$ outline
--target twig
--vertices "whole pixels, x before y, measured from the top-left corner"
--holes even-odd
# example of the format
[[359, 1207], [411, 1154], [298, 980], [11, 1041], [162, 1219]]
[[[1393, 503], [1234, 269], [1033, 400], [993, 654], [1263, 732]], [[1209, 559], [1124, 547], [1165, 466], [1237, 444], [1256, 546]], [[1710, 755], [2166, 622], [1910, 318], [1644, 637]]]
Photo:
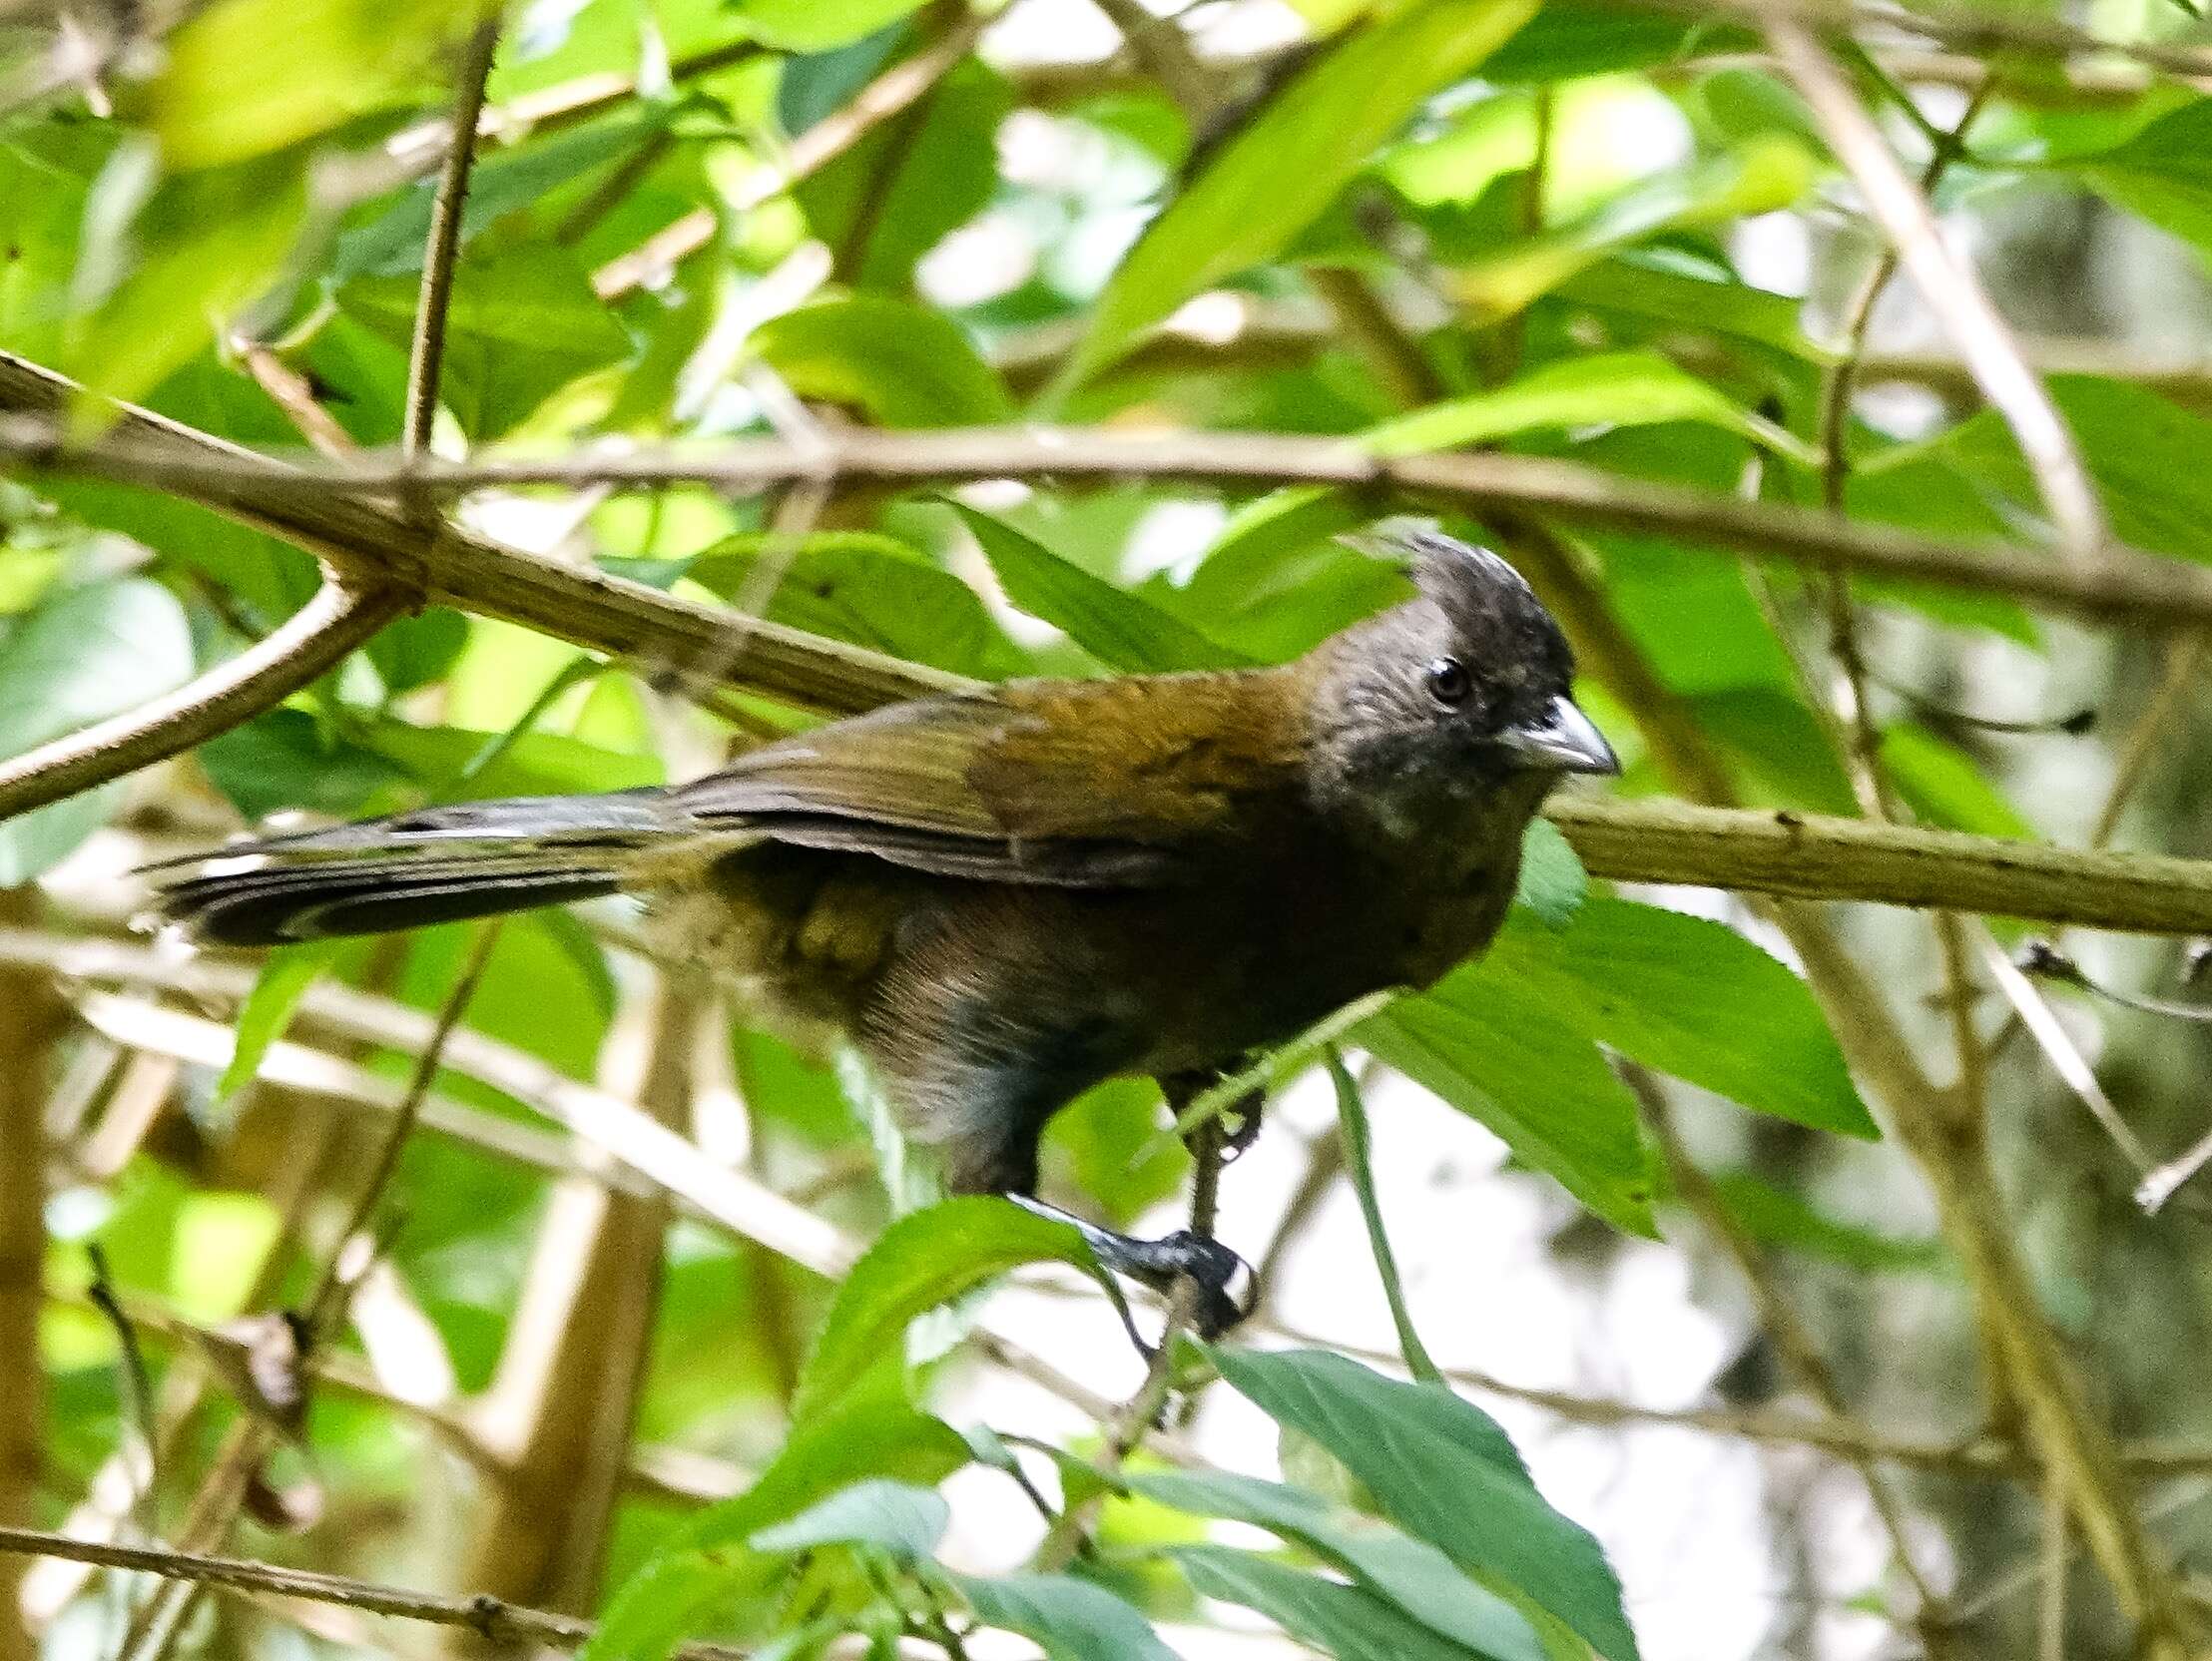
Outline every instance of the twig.
[[447, 323], [464, 209], [475, 155], [478, 125], [500, 29], [500, 16], [496, 7], [483, 15], [469, 38], [458, 75], [455, 106], [432, 213], [410, 349], [400, 453], [411, 458], [426, 452], [438, 403]]
[[797, 137], [780, 163], [760, 167], [726, 193], [721, 210], [698, 210], [675, 221], [634, 252], [610, 262], [593, 275], [594, 290], [601, 298], [611, 300], [651, 280], [709, 242], [722, 215], [743, 215], [772, 201], [830, 163], [925, 96], [970, 53], [990, 20], [969, 14], [920, 51], [877, 76], [835, 112]]
[[[94, 1542], [34, 1529], [0, 1528], [0, 1554], [61, 1558], [124, 1571], [156, 1574], [176, 1582], [289, 1597], [474, 1632], [488, 1642], [538, 1643], [569, 1652], [583, 1647], [597, 1630], [594, 1623], [485, 1597], [422, 1592], [339, 1576], [231, 1557]], [[690, 1643], [672, 1652], [681, 1661], [745, 1661], [745, 1651], [714, 1644]]]
[[150, 1378], [135, 1326], [120, 1303], [104, 1249], [95, 1241], [85, 1248], [92, 1273], [86, 1297], [108, 1322], [116, 1337], [128, 1429], [142, 1440], [145, 1458], [144, 1481], [135, 1483], [132, 1508], [143, 1536], [156, 1538], [160, 1483], [159, 1432]]
[[[1139, 1388], [1112, 1420], [1098, 1463], [1108, 1473], [1118, 1472], [1157, 1424], [1173, 1383], [1179, 1345], [1196, 1316], [1201, 1289], [1189, 1275], [1179, 1276], [1171, 1292], [1163, 1329]], [[1209, 1119], [1197, 1128], [1191, 1139], [1194, 1164], [1190, 1230], [1202, 1239], [1214, 1236], [1225, 1133], [1218, 1119]], [[1040, 1571], [1061, 1569], [1082, 1549], [1103, 1495], [1083, 1503], [1065, 1506], [1035, 1553], [1034, 1564]], [[1168, 1093], [1171, 1107], [1178, 1106], [1174, 1090]]]
[[91, 789], [187, 751], [262, 714], [337, 666], [344, 658], [407, 608], [392, 590], [356, 588], [329, 577], [307, 603], [273, 634], [173, 694], [0, 763], [0, 820]]
[[[158, 426], [123, 419], [102, 440], [71, 448], [52, 419], [0, 423], [0, 452], [33, 472], [102, 477], [159, 489], [376, 572], [422, 582], [436, 599], [506, 616], [523, 600], [511, 550], [497, 550], [489, 576], [464, 575], [497, 545], [462, 535], [400, 537], [377, 499], [397, 491], [447, 495], [487, 486], [612, 484], [632, 488], [698, 482], [739, 494], [806, 479], [832, 486], [914, 487], [996, 477], [1057, 476], [1065, 480], [1171, 480], [1225, 486], [1311, 483], [1482, 509], [1519, 508], [1577, 527], [1668, 533], [1695, 546], [2012, 597], [2024, 603], [2094, 619], [2212, 623], [2212, 571], [2114, 546], [2092, 567], [2041, 559], [2006, 543], [1960, 542], [1776, 504], [1750, 503], [1543, 457], [1459, 452], [1381, 458], [1344, 439], [1268, 433], [1170, 433], [1033, 427], [917, 430], [840, 429], [823, 446], [803, 449], [771, 439], [727, 439], [707, 448], [591, 454], [563, 459], [408, 463], [385, 454], [347, 463], [268, 460], [166, 423]], [[60, 378], [0, 352], [0, 407], [49, 414], [68, 388]], [[548, 633], [576, 629], [575, 613], [548, 612], [538, 607]], [[530, 589], [551, 586], [534, 573]]]
[[1946, 328], [1986, 396], [2010, 426], [2035, 476], [2059, 535], [2059, 551], [2076, 565], [2099, 561], [2111, 536], [2088, 472], [2058, 411], [1968, 266], [1946, 245], [1928, 200], [1907, 176], [1826, 47], [1804, 24], [1777, 18], [1767, 23], [1768, 38], [1790, 79], [1805, 97], [1825, 137], [1858, 183], [1872, 215], [1881, 224], [1928, 304]]

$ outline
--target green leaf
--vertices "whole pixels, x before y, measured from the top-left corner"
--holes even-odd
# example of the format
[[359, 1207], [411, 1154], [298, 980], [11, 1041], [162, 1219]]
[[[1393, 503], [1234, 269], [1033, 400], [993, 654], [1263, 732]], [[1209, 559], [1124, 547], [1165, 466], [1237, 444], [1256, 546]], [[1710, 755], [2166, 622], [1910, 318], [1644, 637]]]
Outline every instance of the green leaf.
[[1652, 353], [1622, 352], [1566, 360], [1545, 365], [1500, 388], [1436, 403], [1370, 429], [1360, 441], [1375, 454], [1393, 456], [1474, 445], [1542, 428], [1649, 425], [1695, 421], [1717, 426], [1789, 453], [1809, 465], [1819, 465], [1818, 453], [1798, 438], [1747, 409], [1715, 387]]
[[[633, 345], [626, 329], [594, 292], [589, 274], [569, 250], [534, 242], [489, 255], [467, 254], [458, 265], [449, 312], [441, 399], [472, 438], [499, 437], [527, 419], [551, 395], [583, 375], [626, 359]], [[419, 284], [411, 276], [356, 277], [337, 290], [339, 307], [386, 340], [403, 347], [412, 336]]]
[[986, 364], [961, 328], [940, 310], [886, 295], [859, 294], [812, 303], [774, 317], [753, 332], [753, 347], [801, 395], [855, 406], [878, 425], [907, 428], [1002, 422], [1011, 418], [1013, 405], [995, 371]]
[[1010, 1269], [1027, 1263], [1059, 1261], [1104, 1279], [1086, 1244], [1072, 1224], [1043, 1217], [996, 1196], [970, 1196], [947, 1200], [895, 1220], [877, 1239], [841, 1282], [815, 1350], [801, 1374], [794, 1395], [794, 1416], [805, 1420], [826, 1410], [886, 1355], [895, 1354], [904, 1328], [913, 1318]]
[[[1549, 1174], [1598, 1215], [1630, 1233], [1656, 1236], [1650, 1213], [1652, 1178], [1635, 1104], [1587, 1035], [1567, 1023], [1541, 992], [1503, 977], [1468, 978], [1477, 965], [1460, 969], [1425, 994], [1402, 998], [1355, 1028], [1351, 1040], [1495, 1132], [1523, 1162]], [[1548, 933], [1539, 922], [1529, 931]]]
[[1371, 1125], [1360, 1088], [1345, 1066], [1340, 1053], [1332, 1047], [1325, 1060], [1335, 1090], [1345, 1166], [1356, 1193], [1369, 1238], [1371, 1254], [1381, 1280], [1406, 1369], [1412, 1377], [1424, 1383], [1443, 1384], [1443, 1377], [1416, 1334], [1389, 1240], [1373, 1172]]
[[1804, 982], [1763, 949], [1719, 922], [1609, 896], [1586, 901], [1567, 929], [1554, 931], [1510, 916], [1485, 957], [1454, 972], [1433, 994], [1459, 1009], [1488, 1007], [1502, 996], [1542, 1009], [1552, 1029], [1590, 1036], [1633, 1058], [1762, 1112], [1820, 1129], [1869, 1138], [1877, 1134], [1831, 1033]]
[[1210, 1346], [1207, 1352], [1227, 1382], [1281, 1424], [1319, 1442], [1369, 1488], [1385, 1516], [1440, 1549], [1464, 1570], [1510, 1587], [1562, 1622], [1609, 1661], [1635, 1661], [1637, 1649], [1622, 1606], [1619, 1583], [1594, 1537], [1544, 1502], [1502, 1429], [1488, 1415], [1441, 1387], [1391, 1381], [1343, 1357], [1313, 1351], [1259, 1352]]
[[1120, 356], [1140, 334], [1194, 294], [1276, 255], [1326, 210], [1372, 152], [1402, 125], [1431, 93], [1467, 74], [1535, 13], [1534, 0], [1416, 0], [1389, 18], [1361, 27], [1275, 95], [1150, 227], [1096, 299], [1087, 333], [1066, 369], [1062, 384], [1072, 386]]
[[[148, 92], [147, 120], [161, 136], [165, 157], [177, 169], [201, 168], [277, 151], [388, 104], [446, 37], [470, 23], [469, 9], [429, 0], [220, 0], [187, 20], [165, 43], [164, 70]], [[283, 65], [282, 73], [245, 73], [244, 66]]]
[[281, 1037], [306, 990], [332, 965], [343, 946], [339, 941], [318, 941], [277, 948], [267, 957], [235, 1023], [236, 1042], [233, 1056], [215, 1088], [218, 1101], [227, 1100], [255, 1077], [271, 1046]]
[[790, 1439], [746, 1493], [708, 1507], [683, 1527], [613, 1596], [598, 1630], [583, 1651], [584, 1661], [662, 1661], [717, 1600], [764, 1582], [774, 1562], [746, 1544], [764, 1528], [795, 1515], [856, 1481], [878, 1476], [916, 1483], [936, 1483], [968, 1460], [966, 1444], [949, 1426], [900, 1402], [870, 1399], [798, 1423]]
[[2112, 203], [2193, 244], [2200, 255], [2212, 255], [2212, 100], [2199, 97], [2179, 107], [2114, 148], [2059, 164]]
[[209, 782], [251, 822], [282, 810], [307, 809], [349, 819], [371, 813], [372, 798], [407, 784], [409, 773], [381, 756], [339, 737], [305, 709], [277, 708], [202, 746], [195, 755]]
[[1739, 1169], [1710, 1172], [1711, 1182], [1729, 1216], [1755, 1240], [1766, 1245], [1800, 1251], [1866, 1272], [1923, 1272], [1942, 1267], [1949, 1260], [1944, 1243], [1938, 1237], [1898, 1235], [1839, 1220], [1752, 1171]]
[[1232, 668], [1247, 661], [1166, 611], [1081, 569], [1007, 523], [977, 509], [956, 502], [955, 508], [976, 538], [1009, 601], [1023, 611], [1061, 628], [1074, 642], [1110, 668], [1130, 674]]
[[949, 1506], [934, 1489], [874, 1477], [837, 1492], [789, 1519], [755, 1532], [749, 1543], [756, 1552], [789, 1553], [834, 1544], [874, 1546], [907, 1563], [929, 1556], [942, 1537], [949, 1519]]
[[842, 46], [882, 29], [919, 9], [924, 0], [733, 0], [736, 19], [747, 34], [765, 44], [790, 51], [812, 53]]
[[1917, 724], [1905, 723], [1884, 730], [1880, 738], [1880, 762], [1908, 806], [1925, 823], [1979, 834], [2027, 840], [2037, 839], [2033, 828], [1989, 781], [1961, 749]]
[[[200, 355], [231, 318], [275, 283], [292, 247], [307, 206], [302, 158], [275, 156], [171, 178], [151, 187], [152, 156], [147, 146], [125, 143], [110, 157], [88, 200], [61, 365], [91, 389], [122, 399], [139, 399]], [[79, 421], [97, 422], [104, 407], [87, 401], [74, 414]]]
[[1786, 208], [1803, 196], [1814, 180], [1814, 159], [1799, 144], [1779, 136], [1747, 143], [1734, 152], [1637, 184], [1575, 223], [1511, 245], [1449, 273], [1445, 282], [1453, 296], [1479, 319], [1493, 320], [1512, 315], [1620, 248], [1663, 232], [1704, 226]]
[[1005, 77], [973, 57], [955, 66], [907, 121], [888, 123], [852, 151], [798, 186], [797, 197], [818, 237], [840, 252], [840, 269], [855, 288], [904, 293], [910, 291], [915, 264], [946, 235], [987, 207], [998, 185], [996, 133], [1013, 103]]
[[1060, 1574], [1019, 1574], [990, 1578], [955, 1575], [949, 1576], [983, 1625], [1022, 1634], [1039, 1644], [1050, 1661], [1180, 1661], [1176, 1654], [1161, 1642], [1142, 1612], [1098, 1585]]
[[990, 678], [1007, 672], [1018, 656], [978, 595], [958, 577], [918, 556], [904, 544], [876, 533], [835, 531], [811, 534], [795, 546], [771, 533], [745, 533], [712, 545], [682, 573], [728, 600], [743, 597], [758, 606], [764, 561], [781, 574], [764, 613], [770, 620], [959, 674]]
[[[0, 758], [12, 757], [165, 696], [189, 681], [195, 667], [189, 628], [183, 609], [166, 589], [144, 578], [126, 578], [69, 588], [52, 595], [0, 639]], [[106, 821], [120, 802], [121, 781], [0, 822], [0, 890], [26, 883], [58, 863]]]
[[1523, 834], [1522, 855], [1514, 901], [1553, 928], [1563, 928], [1570, 922], [1588, 893], [1588, 873], [1563, 833], [1546, 819], [1533, 819]]
[[[402, 768], [448, 800], [480, 800], [505, 796], [616, 791], [665, 783], [666, 771], [657, 755], [625, 754], [555, 733], [528, 731], [516, 736], [451, 727], [417, 727], [394, 718], [380, 717], [363, 721], [351, 731], [354, 741], [368, 752]], [[495, 759], [470, 771], [490, 751]]]
[[1250, 1552], [1215, 1546], [1184, 1546], [1169, 1553], [1199, 1594], [1250, 1608], [1268, 1617], [1295, 1639], [1338, 1661], [1467, 1661], [1474, 1656], [1495, 1657], [1496, 1651], [1475, 1650], [1443, 1638], [1364, 1587], [1346, 1585]]
[[[2081, 450], [2118, 539], [2133, 546], [2202, 562], [2212, 562], [2212, 471], [2202, 464], [2212, 447], [2212, 422], [2183, 409], [2146, 387], [2095, 376], [2051, 376], [2048, 387]], [[2042, 521], [2044, 510], [2033, 476], [1999, 414], [1984, 410], [1927, 443], [1897, 446], [1866, 461], [1848, 500], [1851, 511], [1949, 534], [2003, 535]]]
[[1239, 1522], [1266, 1529], [1315, 1553], [1432, 1633], [1498, 1661], [1542, 1661], [1544, 1648], [1525, 1616], [1493, 1591], [1471, 1580], [1437, 1547], [1342, 1511], [1307, 1489], [1234, 1473], [1193, 1469], [1167, 1472], [1124, 1472], [1125, 1485], [1146, 1498], [1193, 1514]]

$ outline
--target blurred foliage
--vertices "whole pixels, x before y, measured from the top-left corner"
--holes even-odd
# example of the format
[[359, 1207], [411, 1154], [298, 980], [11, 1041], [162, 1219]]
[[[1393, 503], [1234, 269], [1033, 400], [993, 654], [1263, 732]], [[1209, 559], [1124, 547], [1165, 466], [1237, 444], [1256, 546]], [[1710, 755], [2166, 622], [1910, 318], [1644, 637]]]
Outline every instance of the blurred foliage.
[[[437, 443], [453, 453], [543, 455], [577, 443], [1054, 420], [1334, 435], [1386, 455], [1474, 446], [1589, 463], [1625, 480], [1816, 502], [1821, 381], [1838, 356], [1827, 319], [1739, 271], [1745, 228], [1820, 224], [1848, 194], [1802, 105], [1730, 28], [1571, 0], [1312, 0], [1305, 38], [1205, 78], [1212, 108], [1185, 108], [1144, 69], [1074, 91], [990, 45], [796, 180], [778, 170], [966, 18], [955, 0], [542, 0], [507, 16], [455, 274]], [[1545, 1503], [1500, 1427], [1453, 1393], [1313, 1352], [1185, 1354], [1279, 1423], [1298, 1482], [1093, 1465], [1082, 1448], [1044, 1449], [1070, 1498], [1113, 1491], [1106, 1547], [1063, 1572], [968, 1576], [937, 1560], [953, 1472], [1044, 1468], [929, 1406], [974, 1289], [1013, 1266], [1090, 1261], [1073, 1229], [982, 1199], [899, 1218], [849, 1180], [862, 1135], [835, 1072], [738, 1014], [709, 1052], [744, 1108], [713, 1149], [876, 1242], [837, 1291], [690, 1220], [671, 1230], [639, 1417], [654, 1438], [724, 1451], [753, 1472], [742, 1493], [679, 1519], [666, 1498], [627, 1498], [610, 1525], [595, 1661], [656, 1656], [702, 1634], [793, 1657], [990, 1625], [1079, 1661], [1170, 1655], [1155, 1623], [1209, 1602], [1242, 1606], [1327, 1655], [1634, 1661], [1619, 1587], [1591, 1535]], [[355, 444], [396, 439], [461, 9], [414, 0], [213, 0], [155, 39], [122, 41], [88, 86], [50, 28], [0, 24], [0, 88], [33, 90], [0, 117], [0, 346], [243, 446], [299, 444], [278, 383], [303, 389]], [[510, 492], [472, 508], [495, 533], [676, 592], [970, 677], [1187, 670], [1284, 659], [1405, 592], [1397, 570], [1337, 540], [1377, 511], [1345, 491], [1132, 484], [1086, 492], [1038, 486], [840, 497], [792, 536], [769, 504], [702, 491]], [[1556, 832], [1537, 826], [1518, 905], [1491, 954], [1355, 1027], [1349, 1041], [1494, 1131], [1529, 1182], [1553, 1181], [1619, 1230], [1651, 1235], [1665, 1186], [1615, 1062], [1630, 1060], [1785, 1124], [1867, 1139], [1875, 1129], [1804, 982], [1744, 931], [1592, 885]], [[48, 876], [107, 828], [147, 856], [293, 809], [336, 818], [493, 795], [627, 789], [695, 770], [800, 713], [676, 705], [650, 665], [608, 664], [511, 626], [431, 609], [143, 790], [115, 785], [0, 826], [0, 888]], [[301, 1183], [347, 1169], [365, 1143], [302, 1093], [252, 1080], [294, 1032], [387, 1085], [410, 1059], [308, 1021], [316, 982], [437, 1007], [459, 971], [464, 931], [433, 928], [393, 945], [277, 954], [236, 1012], [235, 1057], [181, 1070], [165, 1125], [53, 1195], [51, 1282], [77, 1290], [95, 1237], [127, 1292], [212, 1323], [297, 1295], [309, 1277], [296, 1226]], [[83, 480], [0, 488], [0, 757], [162, 697], [280, 623], [314, 587], [306, 554], [160, 494]], [[1562, 543], [1750, 805], [1850, 813], [1848, 777], [1794, 656], [1827, 644], [1817, 588], [1662, 538], [1601, 534]], [[554, 1178], [486, 1149], [491, 1132], [543, 1125], [532, 1105], [454, 1065], [400, 1171], [389, 1267], [455, 1384], [479, 1392], [502, 1373]], [[1948, 189], [2089, 192], [2212, 257], [2212, 97], [2152, 79], [2088, 112], [1998, 96]], [[572, 1079], [603, 1073], [649, 976], [618, 914], [508, 922], [466, 1024]], [[2036, 484], [2001, 418], [1935, 399], [1889, 428], [1853, 424], [1847, 507], [1857, 519], [1966, 537], [2037, 530]], [[2212, 422], [2144, 387], [2084, 374], [2053, 385], [2123, 539], [2177, 560], [2212, 558]], [[1923, 823], [2017, 837], [2072, 828], [2052, 805], [2007, 795], [1989, 734], [1914, 702], [1879, 700], [1877, 749], [1900, 800]], [[321, 1400], [308, 1439], [340, 1515], [330, 1567], [419, 1563], [440, 1548], [408, 1499], [404, 1408]], [[1069, 1108], [1047, 1141], [1048, 1188], [1119, 1221], [1176, 1192], [1186, 1172], [1151, 1085], [1117, 1081]], [[49, 1521], [129, 1433], [110, 1330], [66, 1301], [46, 1321]], [[1724, 1172], [1720, 1202], [1753, 1238], [1865, 1272], [1941, 1268], [1928, 1241], [1847, 1223], [1762, 1172]], [[2033, 657], [2042, 632], [2009, 602], [1865, 583], [1855, 598], [1896, 631]], [[1589, 688], [1641, 794], [1668, 784], [1613, 687]], [[1867, 92], [1910, 151], [1926, 141], [1873, 74]], [[172, 1482], [207, 1453], [204, 1416], [166, 1463]], [[1511, 548], [1517, 526], [1458, 520], [1449, 529]], [[297, 1654], [265, 1621], [254, 1654]], [[2195, 31], [2180, 7], [2139, 27]]]

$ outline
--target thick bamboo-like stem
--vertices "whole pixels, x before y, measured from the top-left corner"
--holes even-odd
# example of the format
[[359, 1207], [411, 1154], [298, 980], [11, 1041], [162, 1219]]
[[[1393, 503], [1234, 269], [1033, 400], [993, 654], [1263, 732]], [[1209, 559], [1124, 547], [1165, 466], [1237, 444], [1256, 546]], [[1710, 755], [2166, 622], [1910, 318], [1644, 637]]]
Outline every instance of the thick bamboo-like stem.
[[[45, 1256], [45, 1081], [52, 1043], [66, 1021], [66, 1013], [42, 976], [20, 970], [0, 971], [0, 1525], [34, 1522], [46, 1454], [43, 1438], [45, 1389], [39, 1338]], [[17, 1594], [22, 1565], [0, 1565], [0, 1661], [33, 1661], [39, 1645], [18, 1617]], [[12, 923], [29, 922], [35, 897], [30, 889], [0, 891], [0, 917]]]
[[[479, 1440], [494, 1456], [500, 1471], [471, 1530], [474, 1542], [463, 1582], [503, 1599], [574, 1613], [589, 1608], [596, 1597], [609, 1526], [630, 1465], [631, 1439], [658, 1308], [664, 1236], [675, 1209], [663, 1190], [635, 1198], [581, 1173], [562, 1180], [549, 1199], [491, 1387], [470, 1413]], [[601, 1086], [641, 1105], [656, 1122], [682, 1135], [691, 1098], [690, 1068], [702, 1006], [696, 988], [666, 980], [611, 1033]]]

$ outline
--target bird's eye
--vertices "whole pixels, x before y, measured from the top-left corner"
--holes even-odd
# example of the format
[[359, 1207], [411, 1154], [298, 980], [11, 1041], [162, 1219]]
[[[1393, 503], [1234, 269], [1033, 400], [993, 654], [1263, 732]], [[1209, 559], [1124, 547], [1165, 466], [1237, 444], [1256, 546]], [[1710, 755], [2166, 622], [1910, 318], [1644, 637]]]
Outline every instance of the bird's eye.
[[1439, 657], [1429, 664], [1425, 672], [1425, 684], [1430, 695], [1442, 706], [1455, 707], [1464, 702], [1471, 689], [1470, 679], [1463, 665], [1452, 657]]

